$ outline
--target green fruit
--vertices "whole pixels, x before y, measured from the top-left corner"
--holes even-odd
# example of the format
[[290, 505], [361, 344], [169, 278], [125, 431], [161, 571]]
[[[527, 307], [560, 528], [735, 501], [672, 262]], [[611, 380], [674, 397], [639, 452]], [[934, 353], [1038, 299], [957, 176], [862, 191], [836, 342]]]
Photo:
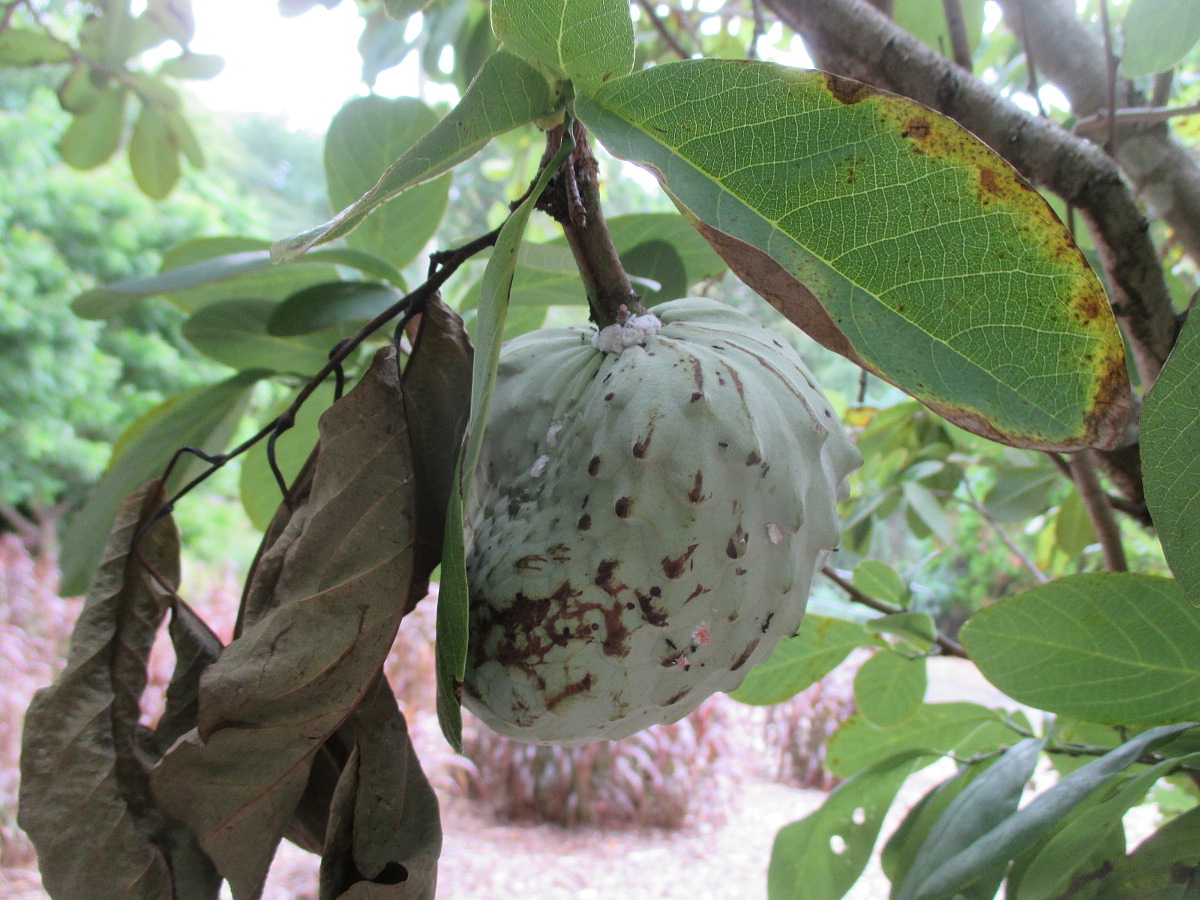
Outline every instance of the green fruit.
[[630, 321], [633, 346], [605, 343], [617, 325], [597, 337], [595, 326], [547, 329], [520, 337], [504, 349], [468, 515], [468, 572], [471, 589], [470, 647], [464, 694], [465, 705], [497, 732], [535, 743], [567, 743], [621, 738], [652, 724], [678, 720], [714, 692], [731, 690], [801, 622], [813, 574], [839, 539], [836, 503], [846, 475], [862, 461], [826, 400], [794, 350], [748, 317], [715, 301], [685, 298], [653, 309], [662, 329], [634, 331], [653, 317]]

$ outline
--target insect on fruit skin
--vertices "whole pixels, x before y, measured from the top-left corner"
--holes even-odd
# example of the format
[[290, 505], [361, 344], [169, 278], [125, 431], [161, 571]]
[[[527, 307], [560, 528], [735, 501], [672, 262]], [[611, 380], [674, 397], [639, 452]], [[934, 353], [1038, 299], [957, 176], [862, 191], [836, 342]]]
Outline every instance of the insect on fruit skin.
[[573, 743], [623, 737], [652, 724], [680, 719], [716, 691], [733, 689], [801, 621], [813, 574], [839, 538], [835, 505], [849, 473], [862, 461], [819, 388], [794, 351], [752, 319], [714, 300], [687, 299], [669, 302], [627, 323], [623, 332], [597, 335], [594, 326], [547, 329], [522, 336], [505, 347], [468, 512], [468, 573], [471, 589], [471, 635], [463, 703], [497, 731], [533, 743]]

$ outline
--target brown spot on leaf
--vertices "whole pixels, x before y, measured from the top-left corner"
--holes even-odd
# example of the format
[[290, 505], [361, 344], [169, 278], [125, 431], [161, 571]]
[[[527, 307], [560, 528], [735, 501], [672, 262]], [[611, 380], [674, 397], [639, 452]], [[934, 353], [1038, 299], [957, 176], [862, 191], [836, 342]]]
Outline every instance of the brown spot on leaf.
[[872, 88], [863, 83], [827, 72], [822, 72], [828, 90], [836, 100], [846, 105], [852, 105], [870, 98], [874, 92]]
[[999, 194], [1001, 191], [1001, 186], [997, 174], [991, 169], [982, 166], [979, 171], [979, 179], [982, 190], [990, 194]]
[[907, 139], [918, 141], [924, 141], [930, 137], [932, 130], [931, 126], [928, 120], [917, 117], [912, 117], [906, 122], [901, 132], [901, 136]]
[[688, 562], [698, 546], [697, 542], [689, 545], [683, 554], [675, 558], [668, 557], [664, 557], [661, 562], [662, 569], [668, 578], [675, 579], [681, 577]]

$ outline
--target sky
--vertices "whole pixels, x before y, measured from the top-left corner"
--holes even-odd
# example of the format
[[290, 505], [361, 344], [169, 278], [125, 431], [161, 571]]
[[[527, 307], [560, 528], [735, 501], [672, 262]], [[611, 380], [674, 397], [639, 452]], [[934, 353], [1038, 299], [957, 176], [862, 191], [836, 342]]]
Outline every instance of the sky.
[[[334, 114], [346, 100], [365, 91], [360, 78], [361, 63], [356, 48], [362, 25], [355, 3], [343, 2], [331, 10], [319, 5], [300, 16], [289, 18], [280, 16], [275, 0], [204, 0], [195, 4], [196, 34], [190, 46], [194, 51], [222, 55], [226, 63], [224, 71], [209, 82], [192, 82], [188, 88], [205, 104], [214, 109], [283, 114], [292, 128], [322, 133]], [[394, 79], [378, 86], [382, 93], [400, 93]]]

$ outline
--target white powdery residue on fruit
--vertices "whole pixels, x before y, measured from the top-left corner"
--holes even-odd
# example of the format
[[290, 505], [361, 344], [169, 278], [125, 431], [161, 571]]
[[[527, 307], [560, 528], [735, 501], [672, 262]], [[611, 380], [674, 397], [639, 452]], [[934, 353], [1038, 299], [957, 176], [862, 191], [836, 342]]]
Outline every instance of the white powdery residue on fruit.
[[545, 471], [550, 460], [549, 455], [542, 455], [536, 459], [530, 471], [530, 475], [533, 477], [541, 477]]
[[626, 348], [637, 345], [644, 345], [651, 336], [657, 333], [662, 326], [662, 322], [651, 313], [639, 316], [631, 316], [622, 324], [613, 324], [599, 330], [592, 338], [592, 346], [605, 353], [620, 353]]
[[769, 540], [774, 544], [779, 544], [783, 538], [782, 532], [778, 525], [774, 523], [767, 523], [767, 529]]

